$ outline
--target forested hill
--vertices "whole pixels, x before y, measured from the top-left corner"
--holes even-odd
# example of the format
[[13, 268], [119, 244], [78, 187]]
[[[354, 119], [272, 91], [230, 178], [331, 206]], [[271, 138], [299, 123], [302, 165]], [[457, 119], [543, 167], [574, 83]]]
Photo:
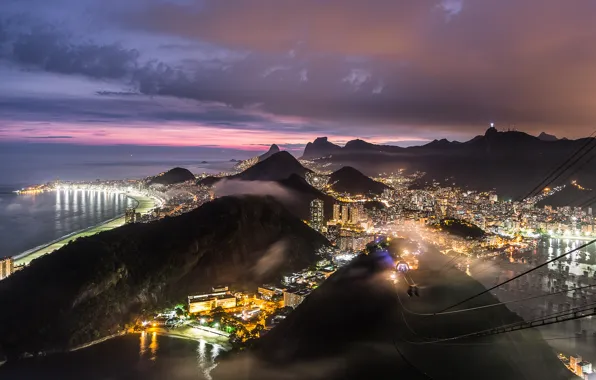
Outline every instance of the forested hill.
[[[147, 224], [133, 224], [74, 241], [57, 251], [33, 261], [31, 266], [0, 282], [0, 349], [10, 356], [55, 348], [62, 349], [117, 332], [139, 312], [165, 303], [184, 300], [187, 294], [198, 291], [211, 284], [236, 284], [263, 283], [278, 277], [286, 271], [304, 268], [316, 260], [315, 250], [328, 242], [324, 237], [310, 228], [271, 198], [253, 197], [224, 197], [208, 203], [189, 213]], [[258, 262], [274, 244], [283, 248], [282, 258], [278, 265], [258, 277], [255, 270]]]

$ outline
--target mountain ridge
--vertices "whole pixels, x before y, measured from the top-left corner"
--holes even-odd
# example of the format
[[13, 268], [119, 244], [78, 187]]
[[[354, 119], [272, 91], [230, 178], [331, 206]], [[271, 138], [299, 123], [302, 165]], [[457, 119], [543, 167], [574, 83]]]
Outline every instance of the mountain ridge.
[[[32, 261], [30, 266], [0, 282], [0, 301], [4, 308], [0, 316], [0, 349], [11, 358], [25, 352], [35, 353], [53, 349], [62, 350], [118, 332], [144, 311], [167, 303], [184, 301], [188, 294], [207, 288], [211, 284], [223, 283], [231, 285], [257, 284], [278, 279], [283, 273], [304, 268], [317, 260], [316, 249], [329, 243], [324, 237], [297, 218], [278, 202], [270, 197], [245, 196], [219, 198], [185, 214], [145, 224], [133, 224], [76, 240], [53, 253]], [[284, 258], [276, 268], [270, 268], [264, 276], [254, 269], [270, 247], [278, 241], [284, 244]]]

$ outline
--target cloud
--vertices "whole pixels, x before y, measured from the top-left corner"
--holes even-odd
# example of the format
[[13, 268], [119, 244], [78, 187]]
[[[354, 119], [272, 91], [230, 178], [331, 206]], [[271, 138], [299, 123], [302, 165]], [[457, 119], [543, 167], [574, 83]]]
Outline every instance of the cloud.
[[26, 138], [33, 139], [70, 139], [74, 138], [73, 136], [59, 135], [54, 135], [50, 136], [26, 136]]
[[257, 195], [260, 196], [271, 196], [283, 202], [290, 202], [295, 198], [291, 192], [275, 182], [269, 181], [248, 181], [224, 179], [216, 183], [214, 190], [214, 193], [216, 197], [229, 196]]
[[284, 261], [285, 257], [285, 253], [288, 248], [289, 243], [285, 240], [279, 240], [271, 245], [263, 255], [258, 261], [252, 270], [257, 278], [261, 278], [271, 273], [277, 269]]
[[[382, 136], [388, 142], [404, 137], [421, 140], [434, 136], [460, 140], [482, 132], [487, 122], [493, 120], [537, 133], [543, 131], [572, 137], [590, 133], [596, 114], [591, 90], [596, 86], [596, 51], [590, 48], [596, 35], [596, 5], [586, 2], [563, 8], [557, 0], [541, 0], [539, 13], [534, 0], [473, 1], [449, 0], [412, 1], [408, 0], [287, 0], [187, 1], [133, 0], [124, 2], [91, 0], [57, 0], [51, 4], [38, 0], [0, 3], [0, 71], [7, 65], [17, 69], [0, 73], [6, 79], [0, 92], [0, 103], [10, 103], [9, 112], [3, 112], [3, 122], [74, 119], [84, 127], [100, 122], [177, 122], [210, 123], [214, 126], [296, 133], [314, 132], [340, 136]], [[180, 112], [179, 105], [146, 103], [146, 95], [155, 99], [173, 98], [220, 104], [228, 108], [220, 113]], [[255, 104], [266, 117], [257, 117], [249, 107]], [[137, 103], [121, 101], [123, 97], [143, 99]], [[57, 102], [55, 94], [69, 95]]]

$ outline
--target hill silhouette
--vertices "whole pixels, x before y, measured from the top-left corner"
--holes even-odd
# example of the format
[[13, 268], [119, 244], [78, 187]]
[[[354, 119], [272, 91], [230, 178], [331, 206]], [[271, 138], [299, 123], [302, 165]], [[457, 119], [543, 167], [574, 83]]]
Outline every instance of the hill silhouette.
[[330, 175], [329, 183], [332, 184], [332, 189], [339, 193], [360, 194], [364, 195], [369, 194], [382, 194], [384, 190], [389, 188], [384, 184], [373, 180], [352, 167], [345, 166]]
[[154, 184], [169, 185], [173, 184], [180, 183], [191, 180], [195, 180], [195, 176], [188, 170], [180, 167], [176, 167], [171, 169], [163, 174], [155, 177], [151, 179], [148, 183], [150, 185]]
[[258, 161], [260, 162], [265, 160], [270, 157], [274, 154], [280, 152], [280, 151], [279, 147], [275, 144], [272, 144], [267, 152], [266, 152], [258, 157]]
[[229, 177], [229, 179], [237, 179], [249, 181], [254, 181], [258, 180], [263, 181], [276, 181], [288, 178], [290, 175], [295, 174], [304, 177], [310, 170], [302, 166], [299, 161], [286, 151], [280, 151], [240, 173]]
[[[424, 180], [429, 182], [433, 179], [440, 181], [446, 178], [453, 178], [448, 182], [460, 186], [485, 191], [496, 189], [504, 198], [513, 199], [524, 195], [547, 176], [550, 171], [564, 162], [570, 156], [591, 140], [594, 145], [593, 137], [574, 140], [560, 139], [546, 142], [541, 138], [518, 131], [500, 131], [495, 128], [488, 128], [485, 133], [464, 142], [436, 140], [422, 146], [402, 147], [372, 144], [359, 140], [353, 140], [335, 150], [332, 157], [323, 161], [340, 166], [351, 166], [365, 173], [393, 172], [402, 169], [426, 172]], [[588, 188], [596, 188], [596, 166], [586, 164], [573, 177]], [[579, 166], [589, 159], [589, 155], [575, 166]], [[551, 187], [565, 183], [562, 179], [555, 183]], [[567, 203], [573, 199], [564, 199]]]
[[[241, 286], [278, 280], [283, 272], [304, 268], [318, 260], [314, 250], [329, 243], [323, 236], [311, 229], [273, 198], [254, 197], [223, 197], [208, 203], [186, 214], [146, 224], [133, 224], [76, 240], [53, 253], [34, 260], [31, 265], [0, 283], [0, 301], [2, 308], [0, 315], [0, 349], [11, 357], [27, 352], [35, 353], [50, 349], [64, 349], [115, 333], [141, 313], [169, 303], [183, 302], [189, 293], [204, 290], [213, 284], [225, 284]], [[283, 244], [283, 257], [276, 267], [264, 268], [256, 265], [275, 243]]]
[[[340, 269], [312, 293], [284, 320], [261, 339], [248, 355], [252, 356], [252, 364], [246, 378], [269, 380], [280, 378], [365, 380], [363, 379], [466, 379], [470, 378], [509, 379], [547, 378], [557, 380], [570, 379], [570, 374], [543, 339], [538, 331], [531, 329], [475, 339], [471, 338], [436, 344], [425, 344], [439, 338], [456, 336], [505, 324], [518, 322], [522, 319], [503, 305], [473, 312], [439, 316], [416, 316], [411, 312], [427, 313], [441, 309], [461, 299], [463, 294], [474, 294], [485, 289], [480, 283], [458, 270], [440, 270], [448, 260], [435, 250], [420, 255], [420, 270], [411, 273], [414, 282], [421, 285], [420, 297], [408, 297], [406, 281], [400, 281], [395, 285], [388, 281], [387, 269], [394, 259], [382, 252], [361, 255], [346, 267]], [[225, 379], [226, 371], [235, 368], [234, 362], [222, 361], [213, 373], [215, 379]], [[476, 300], [471, 306], [488, 305], [499, 301], [488, 292]]]
[[307, 159], [317, 158], [331, 155], [338, 152], [342, 149], [341, 147], [330, 142], [329, 142], [327, 137], [320, 137], [311, 142], [307, 143], [304, 150], [302, 158]]
[[289, 203], [284, 203], [288, 209], [303, 220], [308, 220], [310, 217], [310, 204], [313, 199], [321, 199], [324, 203], [324, 213], [325, 219], [331, 219], [333, 211], [333, 206], [337, 201], [332, 197], [320, 191], [312, 186], [303, 178], [296, 174], [292, 174], [291, 176], [278, 182], [282, 187], [290, 191], [293, 196]]

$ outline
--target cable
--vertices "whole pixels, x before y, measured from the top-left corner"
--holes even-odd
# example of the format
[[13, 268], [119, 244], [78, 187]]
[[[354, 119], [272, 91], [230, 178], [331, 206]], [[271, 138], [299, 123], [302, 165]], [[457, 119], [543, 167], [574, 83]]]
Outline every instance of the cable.
[[432, 380], [432, 377], [428, 375], [428, 374], [411, 363], [404, 355], [399, 349], [395, 340], [396, 339], [392, 339], [394, 347], [400, 356], [404, 361], [407, 364], [423, 375], [427, 378]]
[[443, 312], [453, 308], [471, 300], [479, 296], [489, 292], [503, 285], [523, 276], [551, 263], [560, 259], [570, 254], [586, 247], [596, 242], [596, 239], [589, 241], [589, 242], [569, 251], [533, 268], [513, 277], [512, 278], [474, 295], [467, 298], [438, 312]]
[[[422, 342], [409, 342], [415, 344], [433, 344], [441, 342], [449, 341], [473, 337], [479, 337], [495, 335], [529, 328], [533, 328], [553, 324], [569, 321], [570, 320], [583, 318], [592, 315], [596, 315], [596, 310], [594, 307], [596, 303], [592, 303], [585, 306], [573, 308], [567, 311], [554, 313], [543, 317], [526, 322], [527, 321], [516, 322], [496, 327], [494, 327], [478, 331], [464, 334], [452, 337], [437, 339], [433, 341], [429, 340]], [[556, 318], [556, 321], [544, 323], [538, 326], [532, 324], [539, 321], [544, 321], [552, 318]], [[564, 316], [570, 314], [574, 314], [574, 316], [565, 320], [558, 320], [558, 317]], [[509, 331], [494, 331], [500, 329], [513, 328], [518, 326], [521, 328]], [[592, 312], [589, 314], [576, 316], [577, 313], [588, 311]]]
[[402, 305], [403, 309], [410, 314], [420, 316], [435, 316], [449, 314], [453, 314], [482, 309], [496, 306], [525, 301], [546, 297], [552, 296], [573, 291], [578, 290], [589, 288], [596, 287], [596, 284], [595, 284], [572, 288], [567, 290], [562, 290], [557, 292], [551, 293], [528, 297], [526, 298], [502, 302], [465, 309], [461, 309], [452, 311], [447, 311], [435, 313], [421, 313], [413, 312], [409, 310]]
[[[586, 142], [577, 150], [557, 167], [549, 172], [549, 174], [525, 196], [520, 199], [518, 197], [518, 201], [522, 201], [526, 199], [532, 195], [535, 191], [541, 188], [547, 186], [545, 185], [543, 186], [544, 182], [548, 181], [548, 179], [554, 175], [563, 168], [570, 161], [583, 150], [595, 140], [591, 137], [596, 133], [595, 129], [588, 137], [588, 141]], [[563, 171], [567, 170], [567, 167]], [[561, 172], [559, 175], [563, 173]]]

